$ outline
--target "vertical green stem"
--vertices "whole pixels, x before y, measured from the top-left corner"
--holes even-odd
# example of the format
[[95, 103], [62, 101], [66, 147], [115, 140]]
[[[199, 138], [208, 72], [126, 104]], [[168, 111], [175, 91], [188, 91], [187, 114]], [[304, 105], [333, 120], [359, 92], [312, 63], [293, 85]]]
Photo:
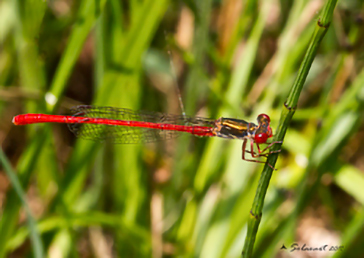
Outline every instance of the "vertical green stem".
[[[305, 56], [298, 73], [282, 111], [277, 131], [273, 141], [283, 141], [284, 137], [296, 108], [300, 94], [315, 56], [318, 48], [329, 27], [337, 0], [328, 0], [322, 11], [321, 17], [318, 21]], [[251, 215], [248, 221], [248, 226], [247, 235], [242, 253], [242, 257], [252, 257], [253, 249], [257, 233], [262, 216], [262, 211], [265, 197], [273, 171], [273, 169], [267, 164], [269, 163], [274, 167], [278, 157], [278, 153], [274, 153], [268, 156], [267, 163], [263, 169], [251, 210]], [[275, 144], [271, 150], [276, 151], [280, 149], [280, 144]]]

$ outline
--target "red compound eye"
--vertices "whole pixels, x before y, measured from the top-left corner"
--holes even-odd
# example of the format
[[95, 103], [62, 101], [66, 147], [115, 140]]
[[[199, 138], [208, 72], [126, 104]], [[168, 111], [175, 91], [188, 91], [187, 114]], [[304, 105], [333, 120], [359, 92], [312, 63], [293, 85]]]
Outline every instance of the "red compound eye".
[[268, 121], [269, 124], [270, 122], [270, 117], [267, 115], [263, 113], [263, 114], [258, 115], [258, 119], [256, 120], [260, 121], [264, 120]]
[[258, 133], [260, 134], [256, 134], [254, 138], [255, 142], [259, 144], [266, 143], [266, 142], [269, 137], [266, 133]]

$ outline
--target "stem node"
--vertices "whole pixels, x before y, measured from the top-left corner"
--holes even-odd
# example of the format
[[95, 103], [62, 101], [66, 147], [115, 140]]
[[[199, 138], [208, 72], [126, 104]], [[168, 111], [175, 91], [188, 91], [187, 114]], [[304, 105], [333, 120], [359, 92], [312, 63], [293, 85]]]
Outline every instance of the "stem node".
[[297, 107], [297, 105], [293, 107], [288, 105], [286, 101], [284, 104], [284, 105], [289, 111], [294, 110], [295, 111]]
[[317, 23], [318, 26], [321, 27], [325, 28], [326, 29], [330, 26], [330, 22], [325, 25], [322, 23], [320, 19], [319, 19]]
[[250, 209], [250, 213], [256, 220], [260, 220], [261, 216], [262, 218], [262, 213], [258, 214], [259, 215], [253, 214], [255, 213], [251, 210]]

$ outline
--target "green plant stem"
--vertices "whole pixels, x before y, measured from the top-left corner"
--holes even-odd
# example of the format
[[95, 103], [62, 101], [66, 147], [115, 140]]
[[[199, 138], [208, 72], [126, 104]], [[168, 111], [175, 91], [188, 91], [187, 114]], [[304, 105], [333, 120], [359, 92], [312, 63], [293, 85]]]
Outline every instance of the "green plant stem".
[[[329, 27], [332, 18], [332, 14], [336, 4], [337, 0], [328, 0], [325, 5], [321, 16], [322, 18], [318, 20], [317, 25], [315, 28], [311, 41], [298, 73], [282, 111], [278, 127], [273, 141], [283, 141], [285, 135], [297, 105], [299, 97], [318, 48]], [[251, 215], [248, 221], [248, 228], [243, 250], [242, 257], [251, 257], [258, 229], [262, 216], [262, 211], [264, 203], [264, 200], [273, 170], [268, 164], [269, 162], [274, 168], [278, 157], [278, 153], [274, 153], [268, 156], [266, 165], [264, 166], [253, 203], [251, 211]], [[275, 144], [270, 151], [276, 151], [281, 148], [281, 144]]]
[[36, 226], [36, 222], [33, 217], [30, 208], [27, 203], [26, 199], [26, 195], [16, 174], [13, 170], [9, 162], [1, 149], [0, 150], [0, 162], [4, 168], [5, 172], [22, 204], [27, 215], [27, 218], [30, 235], [34, 256], [38, 258], [42, 258], [44, 256], [43, 245], [39, 234]]

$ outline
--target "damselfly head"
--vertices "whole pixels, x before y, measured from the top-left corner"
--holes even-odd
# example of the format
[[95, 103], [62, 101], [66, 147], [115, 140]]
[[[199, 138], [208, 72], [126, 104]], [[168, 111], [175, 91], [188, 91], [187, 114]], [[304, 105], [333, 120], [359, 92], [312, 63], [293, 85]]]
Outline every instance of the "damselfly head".
[[268, 123], [269, 125], [270, 121], [270, 117], [267, 115], [263, 113], [259, 115], [258, 116], [257, 120], [259, 124], [264, 123]]
[[273, 136], [273, 133], [271, 128], [270, 127], [270, 118], [268, 115], [264, 114], [260, 114], [257, 119], [258, 123], [258, 128], [255, 133], [254, 139], [256, 143], [260, 144], [265, 143], [268, 139], [269, 138]]
[[267, 139], [269, 138], [267, 133], [257, 133], [256, 135], [255, 133], [254, 141], [259, 144], [266, 143]]

